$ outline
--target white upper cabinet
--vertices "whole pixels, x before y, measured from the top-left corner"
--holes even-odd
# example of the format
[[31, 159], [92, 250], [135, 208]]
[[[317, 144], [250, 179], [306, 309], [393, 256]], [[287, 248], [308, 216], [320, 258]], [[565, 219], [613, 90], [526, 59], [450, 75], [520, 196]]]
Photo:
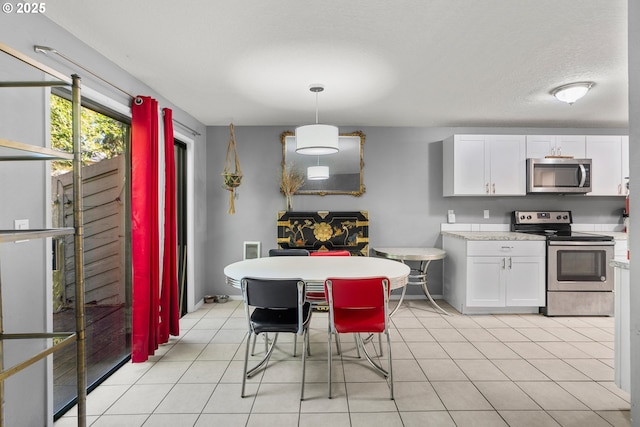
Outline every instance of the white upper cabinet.
[[577, 135], [526, 135], [526, 158], [544, 158], [547, 156], [570, 156], [576, 158], [585, 158], [586, 153], [585, 136]]
[[629, 175], [629, 150], [628, 136], [586, 136], [586, 158], [592, 159], [592, 191], [587, 195], [596, 196], [614, 196], [627, 194], [626, 183], [626, 179]]
[[455, 135], [443, 141], [443, 196], [473, 196], [488, 195], [493, 196], [526, 195], [526, 168], [525, 137], [521, 135]]

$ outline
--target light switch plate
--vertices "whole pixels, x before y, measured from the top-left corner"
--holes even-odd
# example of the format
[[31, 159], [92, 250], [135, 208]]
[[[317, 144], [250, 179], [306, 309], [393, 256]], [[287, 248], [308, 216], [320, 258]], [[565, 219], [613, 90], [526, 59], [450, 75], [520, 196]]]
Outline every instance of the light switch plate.
[[455, 223], [455, 214], [454, 210], [448, 210], [447, 221], [451, 224]]
[[29, 220], [27, 219], [18, 219], [14, 220], [14, 229], [17, 230], [24, 230], [29, 229]]
[[484, 219], [489, 219], [490, 217], [490, 211], [488, 210], [484, 210]]
[[[17, 230], [25, 230], [29, 229], [29, 220], [27, 219], [18, 219], [14, 220], [14, 229]], [[29, 240], [17, 240], [13, 243], [22, 243], [27, 241]]]

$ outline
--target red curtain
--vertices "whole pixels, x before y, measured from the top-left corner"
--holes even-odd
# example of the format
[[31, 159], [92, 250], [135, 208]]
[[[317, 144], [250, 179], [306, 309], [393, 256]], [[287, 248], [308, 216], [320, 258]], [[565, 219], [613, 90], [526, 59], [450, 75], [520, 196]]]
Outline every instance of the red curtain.
[[[161, 313], [171, 315], [171, 305], [177, 305], [177, 278], [166, 280], [168, 289], [175, 285], [175, 302], [170, 301], [174, 291], [169, 289], [161, 291], [160, 268], [159, 202], [158, 189], [159, 166], [158, 103], [154, 98], [138, 96], [132, 104], [131, 157], [131, 190], [133, 286], [132, 293], [132, 362], [145, 362], [149, 355], [153, 355], [158, 345], [168, 341], [168, 333], [163, 333], [164, 324], [161, 320]], [[173, 179], [166, 191], [173, 196], [173, 215], [165, 216], [165, 236], [171, 236], [173, 230], [173, 251], [169, 250], [163, 262], [163, 268], [167, 275], [175, 274], [176, 269], [175, 264], [175, 186]], [[170, 137], [166, 144], [171, 143], [171, 160], [165, 162], [165, 173], [175, 177], [175, 165], [173, 159], [173, 134], [170, 109], [169, 111]], [[178, 312], [174, 321], [167, 317], [168, 322], [172, 327], [169, 332], [178, 335]], [[170, 230], [167, 234], [167, 223]], [[168, 295], [165, 302], [164, 294]], [[162, 286], [166, 281], [162, 279]]]
[[170, 334], [175, 336], [179, 334], [179, 314], [176, 254], [177, 247], [176, 184], [172, 109], [164, 108], [164, 136], [165, 172], [164, 249], [161, 300], [160, 325], [160, 339], [162, 343], [167, 342]]

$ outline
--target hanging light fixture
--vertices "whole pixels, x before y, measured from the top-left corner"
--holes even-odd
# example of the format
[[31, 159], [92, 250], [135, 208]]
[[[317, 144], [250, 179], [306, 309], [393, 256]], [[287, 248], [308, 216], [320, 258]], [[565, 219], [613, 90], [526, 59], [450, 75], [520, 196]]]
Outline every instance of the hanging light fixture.
[[594, 84], [593, 82], [578, 82], [560, 86], [552, 90], [551, 94], [559, 100], [567, 103], [571, 105], [576, 101], [584, 96], [590, 89]]
[[329, 166], [321, 166], [319, 162], [319, 155], [318, 160], [317, 166], [309, 166], [307, 169], [307, 179], [312, 180], [325, 180], [329, 178]]
[[307, 168], [307, 179], [312, 180], [324, 180], [329, 178], [329, 166], [311, 166]]
[[311, 155], [323, 155], [335, 153], [339, 151], [339, 132], [336, 126], [321, 124], [318, 123], [318, 93], [324, 91], [324, 86], [320, 84], [314, 84], [310, 86], [310, 91], [316, 93], [316, 123], [311, 125], [305, 125], [295, 128], [296, 151], [298, 154]]

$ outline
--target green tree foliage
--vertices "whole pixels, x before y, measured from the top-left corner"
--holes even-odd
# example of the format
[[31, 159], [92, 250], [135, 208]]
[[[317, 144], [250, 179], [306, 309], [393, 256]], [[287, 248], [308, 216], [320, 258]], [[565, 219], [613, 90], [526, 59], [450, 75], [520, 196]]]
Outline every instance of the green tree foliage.
[[[123, 153], [127, 136], [128, 126], [121, 122], [87, 108], [81, 108], [81, 139], [83, 164], [89, 164], [114, 157]], [[72, 105], [70, 101], [52, 94], [50, 98], [51, 136], [51, 147], [67, 152], [73, 152], [72, 129]], [[52, 168], [54, 174], [64, 173], [71, 170], [71, 162], [65, 161], [53, 162]]]

